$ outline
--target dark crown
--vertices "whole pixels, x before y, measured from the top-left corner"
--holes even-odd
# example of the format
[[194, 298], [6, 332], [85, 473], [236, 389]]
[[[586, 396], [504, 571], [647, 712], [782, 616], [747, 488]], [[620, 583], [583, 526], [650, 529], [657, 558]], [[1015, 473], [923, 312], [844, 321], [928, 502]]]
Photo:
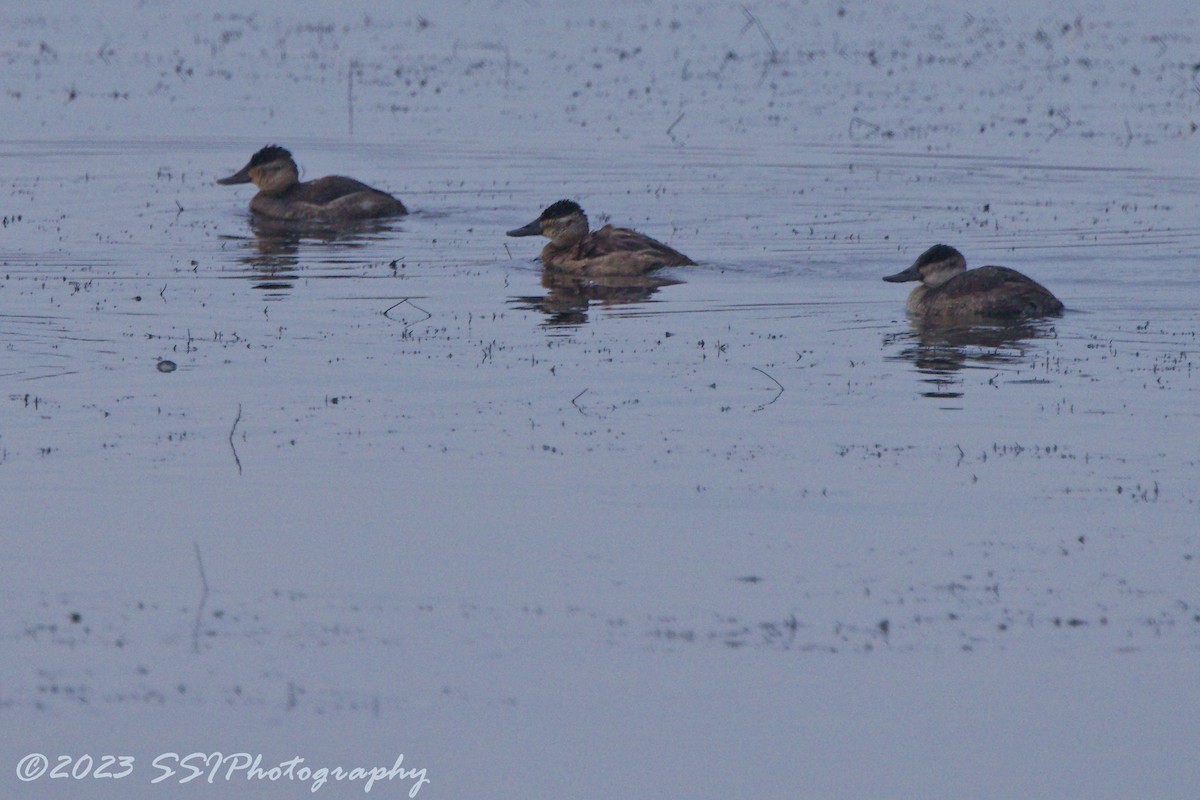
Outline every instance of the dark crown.
[[576, 203], [572, 201], [564, 199], [556, 202], [545, 209], [538, 219], [542, 221], [563, 218], [575, 213], [584, 214], [582, 208]]
[[916, 260], [917, 265], [923, 265], [936, 263], [962, 257], [961, 253], [954, 248], [943, 244], [938, 244], [931, 247], [920, 256]]
[[268, 145], [256, 152], [252, 157], [250, 161], [249, 166], [253, 167], [283, 159], [292, 159], [292, 154], [286, 149], [277, 145]]

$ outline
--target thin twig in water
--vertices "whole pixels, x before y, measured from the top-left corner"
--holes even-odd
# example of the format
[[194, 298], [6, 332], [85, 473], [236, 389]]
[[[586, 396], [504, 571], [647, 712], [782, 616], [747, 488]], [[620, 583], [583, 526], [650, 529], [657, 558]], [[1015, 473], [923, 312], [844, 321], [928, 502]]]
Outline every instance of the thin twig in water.
[[[432, 318], [432, 314], [426, 310], [418, 306], [412, 302], [411, 298], [406, 297], [391, 306], [383, 312], [384, 316], [393, 321], [401, 322], [405, 327], [405, 332], [411, 329], [414, 325]], [[399, 306], [406, 303], [415, 309], [425, 314], [424, 318], [411, 323], [401, 320], [396, 320], [389, 316], [390, 312]]]
[[579, 398], [583, 396], [590, 388], [585, 388], [573, 398], [571, 402], [573, 406], [575, 406], [581, 415], [586, 415], [586, 413], [576, 402]]
[[778, 400], [785, 390], [782, 384], [780, 384], [772, 375], [757, 367], [753, 367], [751, 368], [767, 377], [775, 383], [779, 390], [775, 396], [769, 401], [752, 410], [755, 412], [761, 411]]
[[228, 439], [238, 471], [240, 476], [242, 473], [242, 466], [234, 442], [234, 435], [242, 415], [242, 405], [239, 403], [236, 417], [231, 428]]
[[199, 640], [201, 624], [209, 593], [209, 589], [198, 543], [194, 541], [194, 549], [201, 581], [202, 591], [194, 623], [193, 638], [193, 651], [199, 654]]
[[685, 113], [681, 112], [677, 118], [672, 123], [668, 128], [665, 134], [673, 140], [671, 141], [675, 141], [675, 137], [672, 135], [672, 131], [681, 120], [685, 117]]
[[866, 136], [879, 133], [882, 129], [880, 125], [875, 124], [856, 116], [850, 122], [848, 130], [848, 134], [853, 138], [856, 132], [856, 127], [862, 126], [871, 130]]
[[743, 32], [752, 25], [757, 27], [768, 46], [771, 54], [770, 63], [776, 63], [779, 59], [779, 52], [773, 41], [759, 19], [746, 6], [742, 6], [742, 10], [747, 19], [747, 25], [743, 28]]

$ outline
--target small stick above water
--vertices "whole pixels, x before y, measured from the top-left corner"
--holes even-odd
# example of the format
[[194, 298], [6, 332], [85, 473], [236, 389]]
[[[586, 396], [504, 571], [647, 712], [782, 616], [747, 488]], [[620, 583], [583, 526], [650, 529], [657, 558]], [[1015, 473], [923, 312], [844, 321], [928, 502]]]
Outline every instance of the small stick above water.
[[582, 407], [578, 405], [576, 401], [586, 393], [589, 391], [589, 387], [579, 392], [576, 396], [572, 398], [571, 403], [582, 415], [587, 416], [586, 412], [584, 411]]
[[765, 371], [757, 367], [753, 367], [751, 368], [769, 378], [777, 386], [779, 390], [775, 396], [769, 401], [752, 410], [755, 412], [761, 411], [771, 404], [775, 403], [784, 392], [785, 388], [775, 378]]
[[228, 439], [238, 470], [240, 476], [242, 473], [242, 466], [233, 440], [236, 429], [242, 415], [242, 407], [239, 402], [237, 413], [229, 434]]
[[206, 606], [209, 590], [200, 549], [198, 542], [194, 542], [194, 550], [202, 586], [202, 592], [194, 623], [193, 636], [193, 651], [199, 654], [199, 640], [201, 624], [204, 611]]
[[753, 25], [757, 28], [768, 46], [771, 54], [770, 63], [776, 63], [779, 59], [779, 51], [770, 36], [761, 22], [753, 12], [751, 12], [747, 6], [742, 6], [742, 10], [747, 19], [747, 24], [743, 31]]
[[677, 118], [673, 121], [666, 131], [666, 133], [673, 141], [674, 139], [672, 132], [673, 130], [679, 122], [683, 120], [685, 116], [685, 112], [681, 112]]
[[[405, 297], [386, 309], [382, 312], [383, 316], [393, 321], [401, 322], [404, 326], [405, 333], [412, 329], [414, 325], [418, 324], [432, 318], [432, 313], [412, 302], [412, 297]], [[426, 314], [424, 318], [411, 323], [404, 320], [396, 320], [389, 315], [391, 311], [404, 304], [407, 304], [421, 313]]]

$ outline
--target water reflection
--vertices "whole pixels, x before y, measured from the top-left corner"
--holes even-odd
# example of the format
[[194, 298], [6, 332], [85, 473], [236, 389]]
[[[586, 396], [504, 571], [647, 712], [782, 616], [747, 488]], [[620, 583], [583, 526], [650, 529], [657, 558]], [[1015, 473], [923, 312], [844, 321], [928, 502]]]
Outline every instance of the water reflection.
[[931, 389], [922, 393], [926, 397], [941, 399], [963, 397], [963, 379], [958, 373], [965, 369], [992, 369], [1028, 363], [1037, 339], [1054, 338], [1057, 332], [1052, 321], [1037, 320], [1006, 323], [939, 325], [926, 321], [910, 320], [911, 331], [885, 336], [884, 345], [902, 344], [900, 353], [888, 356], [889, 360], [910, 361]]
[[224, 237], [237, 247], [235, 260], [245, 267], [240, 276], [251, 281], [254, 287], [267, 293], [269, 297], [284, 297], [294, 286], [302, 271], [312, 276], [312, 267], [301, 267], [302, 249], [305, 259], [329, 269], [345, 269], [362, 263], [347, 254], [368, 246], [385, 235], [399, 229], [395, 221], [371, 220], [336, 224], [308, 221], [285, 221], [250, 218], [250, 237]]
[[591, 305], [616, 306], [646, 302], [663, 287], [683, 283], [678, 280], [655, 276], [623, 276], [589, 277], [547, 271], [542, 274], [541, 284], [547, 291], [545, 295], [513, 297], [509, 302], [517, 308], [538, 311], [546, 315], [545, 327], [581, 326], [588, 321], [588, 311]]

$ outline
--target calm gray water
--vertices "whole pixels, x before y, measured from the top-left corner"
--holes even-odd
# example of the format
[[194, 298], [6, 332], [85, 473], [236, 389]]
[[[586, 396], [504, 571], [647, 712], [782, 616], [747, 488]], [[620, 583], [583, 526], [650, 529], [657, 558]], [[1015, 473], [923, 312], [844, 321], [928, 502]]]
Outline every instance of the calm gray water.
[[[564, 20], [533, 4], [428, 8], [211, 12], [149, 4], [142, 12], [6, 11], [8, 71], [0, 145], [0, 378], [0, 507], [4, 508], [3, 758], [131, 748], [146, 762], [163, 749], [232, 749], [222, 730], [248, 730], [250, 746], [390, 763], [377, 746], [388, 735], [436, 777], [421, 796], [480, 796], [500, 774], [505, 796], [562, 794], [571, 771], [598, 797], [620, 790], [600, 760], [631, 760], [653, 740], [660, 766], [629, 767], [641, 785], [698, 796], [795, 797], [796, 786], [773, 777], [801, 750], [801, 792], [865, 794], [1013, 796], [1054, 784], [1060, 796], [1172, 795], [1195, 782], [1178, 749], [1194, 738], [1197, 575], [1197, 268], [1200, 252], [1195, 162], [1194, 11], [1163, 2], [1138, 19], [1104, 3], [1061, 18], [854, 10], [791, 4], [747, 10], [687, 4], [598, 18], [582, 6]], [[1048, 285], [1068, 306], [1062, 317], [1013, 328], [919, 329], [903, 316], [906, 287], [881, 282], [937, 241], [957, 246], [973, 265], [1007, 264]], [[248, 218], [249, 189], [214, 185], [265, 142], [293, 150], [308, 177], [346, 173], [398, 194], [414, 214], [354, 230], [275, 231]], [[548, 283], [534, 259], [541, 244], [502, 235], [562, 196], [579, 200], [594, 221], [634, 226], [700, 261], [637, 283]], [[702, 761], [736, 757], [754, 774], [702, 781]], [[952, 776], [917, 741], [966, 766]], [[211, 592], [194, 624], [201, 587], [197, 548]], [[255, 796], [294, 796], [297, 786], [270, 785]], [[961, 737], [984, 718], [993, 732]]]

